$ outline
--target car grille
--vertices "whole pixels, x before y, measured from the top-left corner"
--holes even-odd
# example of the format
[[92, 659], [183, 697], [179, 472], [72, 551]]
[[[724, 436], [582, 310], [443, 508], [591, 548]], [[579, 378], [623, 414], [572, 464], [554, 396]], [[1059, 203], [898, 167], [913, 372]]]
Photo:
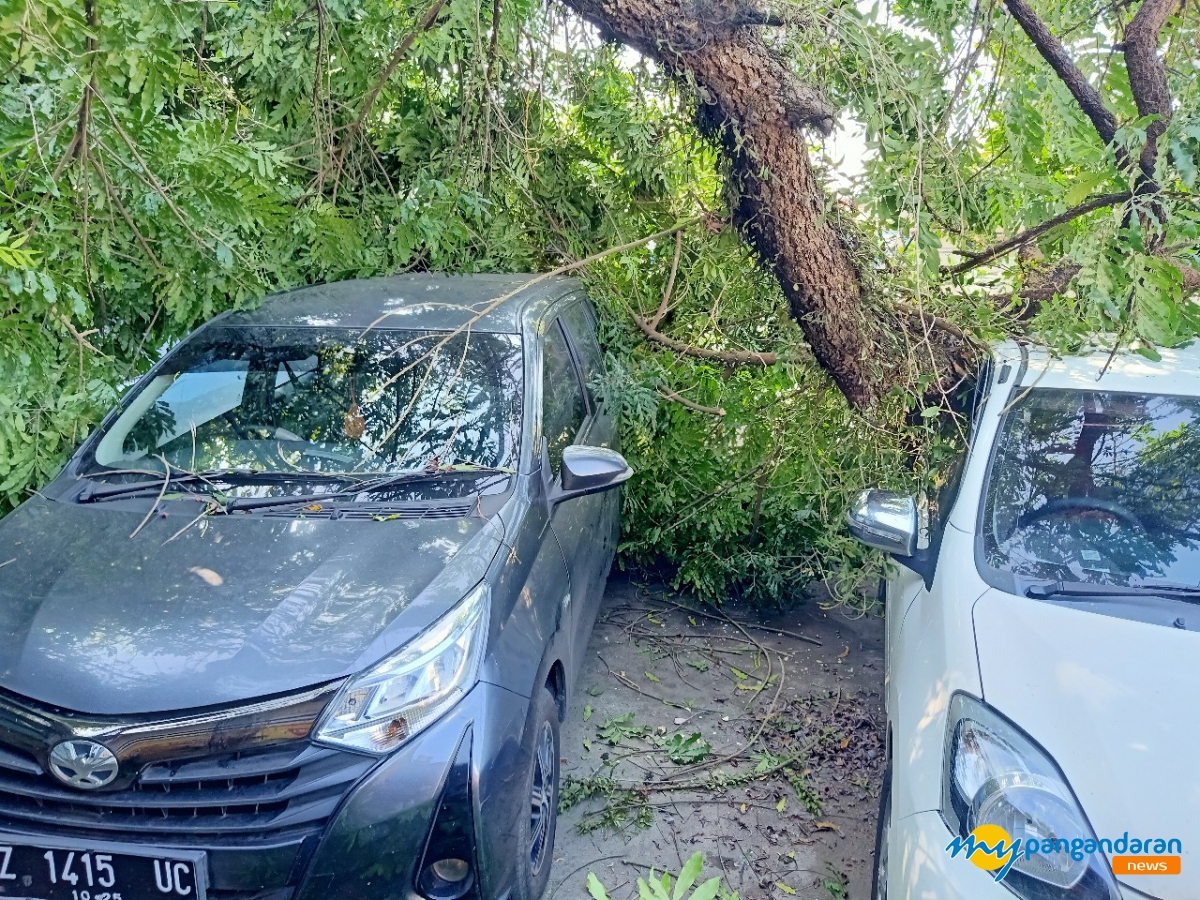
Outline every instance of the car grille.
[[374, 764], [373, 758], [315, 746], [306, 741], [261, 750], [225, 754], [179, 762], [159, 762], [144, 767], [129, 787], [114, 791], [82, 791], [62, 786], [34, 760], [10, 750], [0, 753], [0, 823], [55, 831], [83, 829], [92, 832], [120, 832], [123, 838], [141, 834], [154, 837], [207, 836], [228, 838], [243, 835], [261, 841], [322, 827], [348, 789]]
[[[328, 823], [345, 795], [377, 762], [372, 757], [318, 746], [308, 740], [323, 710], [340, 687], [340, 681], [319, 686], [230, 707], [201, 709], [164, 718], [160, 715], [103, 716], [68, 712], [0, 690], [0, 830], [33, 839], [44, 835], [207, 851], [210, 900], [289, 900]], [[111, 786], [88, 791], [64, 785], [46, 769], [51, 748], [64, 739], [100, 741], [121, 761]]]
[[259, 841], [283, 830], [323, 824], [351, 785], [373, 765], [370, 758], [304, 743], [271, 750], [231, 754], [178, 763], [156, 763], [143, 769], [131, 786], [119, 791], [78, 791], [61, 785], [32, 760], [14, 760], [12, 752], [0, 757], [0, 817], [41, 826], [85, 828], [99, 832], [127, 832], [131, 829], [159, 834], [253, 834]]

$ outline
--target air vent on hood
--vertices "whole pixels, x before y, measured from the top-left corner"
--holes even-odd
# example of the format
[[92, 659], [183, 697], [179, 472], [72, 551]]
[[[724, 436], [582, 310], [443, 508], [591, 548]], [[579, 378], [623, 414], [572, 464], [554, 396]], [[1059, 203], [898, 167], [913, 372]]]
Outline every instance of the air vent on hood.
[[387, 521], [401, 519], [437, 519], [460, 518], [470, 515], [474, 507], [469, 504], [442, 506], [416, 505], [357, 505], [350, 506], [339, 506], [317, 510], [301, 507], [266, 508], [261, 514], [270, 517], [347, 520], [366, 520]]

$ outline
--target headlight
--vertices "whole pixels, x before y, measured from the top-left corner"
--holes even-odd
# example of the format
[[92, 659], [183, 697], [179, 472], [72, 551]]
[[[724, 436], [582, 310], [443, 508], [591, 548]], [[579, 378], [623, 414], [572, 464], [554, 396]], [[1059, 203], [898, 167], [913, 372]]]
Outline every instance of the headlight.
[[489, 590], [483, 583], [420, 635], [370, 670], [350, 680], [331, 703], [317, 729], [316, 740], [372, 753], [388, 753], [438, 719], [468, 691], [474, 682], [486, 637]]
[[[1001, 882], [1023, 900], [1119, 900], [1120, 895], [1103, 852], [1083, 853], [1081, 848], [1096, 836], [1061, 772], [1044, 751], [988, 705], [966, 694], [955, 694], [950, 705], [941, 810], [951, 830], [964, 838], [983, 824], [999, 826], [1024, 849], [1035, 842], [1043, 852], [1020, 852]], [[1067, 850], [1060, 850], [1059, 839], [1065, 839]]]

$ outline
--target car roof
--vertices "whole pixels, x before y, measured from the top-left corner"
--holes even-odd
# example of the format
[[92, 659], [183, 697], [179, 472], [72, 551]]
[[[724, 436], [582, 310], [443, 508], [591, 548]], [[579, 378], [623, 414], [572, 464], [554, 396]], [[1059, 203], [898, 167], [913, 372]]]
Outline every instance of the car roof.
[[455, 275], [426, 273], [351, 280], [304, 287], [266, 297], [256, 308], [222, 316], [221, 325], [251, 325], [449, 330], [468, 325], [475, 331], [499, 333], [520, 333], [522, 320], [529, 312], [536, 313], [554, 300], [581, 288], [578, 280], [560, 276], [542, 277], [531, 274], [499, 274]]
[[[1200, 342], [1193, 342], [1176, 348], [1160, 348], [1156, 351], [1161, 358], [1153, 360], [1131, 350], [1122, 350], [1113, 355], [1111, 347], [1092, 347], [1073, 354], [1056, 354], [1044, 347], [1025, 345], [1026, 362], [1018, 384], [1025, 386], [1152, 393], [1200, 396]], [[1021, 346], [1008, 340], [995, 348], [995, 356], [1000, 363], [1021, 364]]]

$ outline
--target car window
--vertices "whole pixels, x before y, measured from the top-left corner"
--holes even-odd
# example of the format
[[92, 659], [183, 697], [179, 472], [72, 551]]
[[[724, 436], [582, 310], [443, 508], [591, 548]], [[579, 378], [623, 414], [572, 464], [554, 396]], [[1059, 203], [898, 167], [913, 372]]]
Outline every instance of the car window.
[[311, 382], [319, 367], [319, 361], [317, 355], [312, 355], [304, 359], [288, 361], [284, 360], [279, 365], [275, 381], [275, 392], [277, 397], [291, 395], [297, 388], [302, 389]]
[[552, 472], [557, 475], [561, 462], [563, 449], [574, 442], [586, 418], [586, 405], [582, 387], [560, 323], [557, 318], [546, 331], [543, 353], [542, 421]]
[[934, 481], [934, 489], [930, 504], [930, 529], [936, 534], [940, 533], [948, 521], [957, 499], [968, 454], [967, 448], [962, 448], [940, 466]]
[[603, 373], [603, 355], [596, 336], [597, 320], [589, 302], [582, 299], [569, 305], [561, 314], [561, 318], [576, 350], [583, 373], [586, 390], [594, 408], [597, 404], [597, 388]]
[[1103, 390], [1032, 389], [1006, 414], [989, 474], [981, 534], [983, 562], [1010, 585], [1017, 579], [1066, 581], [1121, 585], [1160, 581], [1189, 585], [1200, 583], [1200, 410], [1200, 398], [1107, 391]]
[[306, 327], [229, 326], [206, 329], [171, 355], [162, 371], [133, 396], [120, 416], [101, 435], [90, 460], [97, 468], [163, 467], [193, 470], [239, 467], [272, 472], [350, 472], [368, 474], [421, 469], [434, 463], [516, 467], [520, 435], [523, 361], [520, 337], [508, 334], [446, 333], [379, 328], [372, 330]]

